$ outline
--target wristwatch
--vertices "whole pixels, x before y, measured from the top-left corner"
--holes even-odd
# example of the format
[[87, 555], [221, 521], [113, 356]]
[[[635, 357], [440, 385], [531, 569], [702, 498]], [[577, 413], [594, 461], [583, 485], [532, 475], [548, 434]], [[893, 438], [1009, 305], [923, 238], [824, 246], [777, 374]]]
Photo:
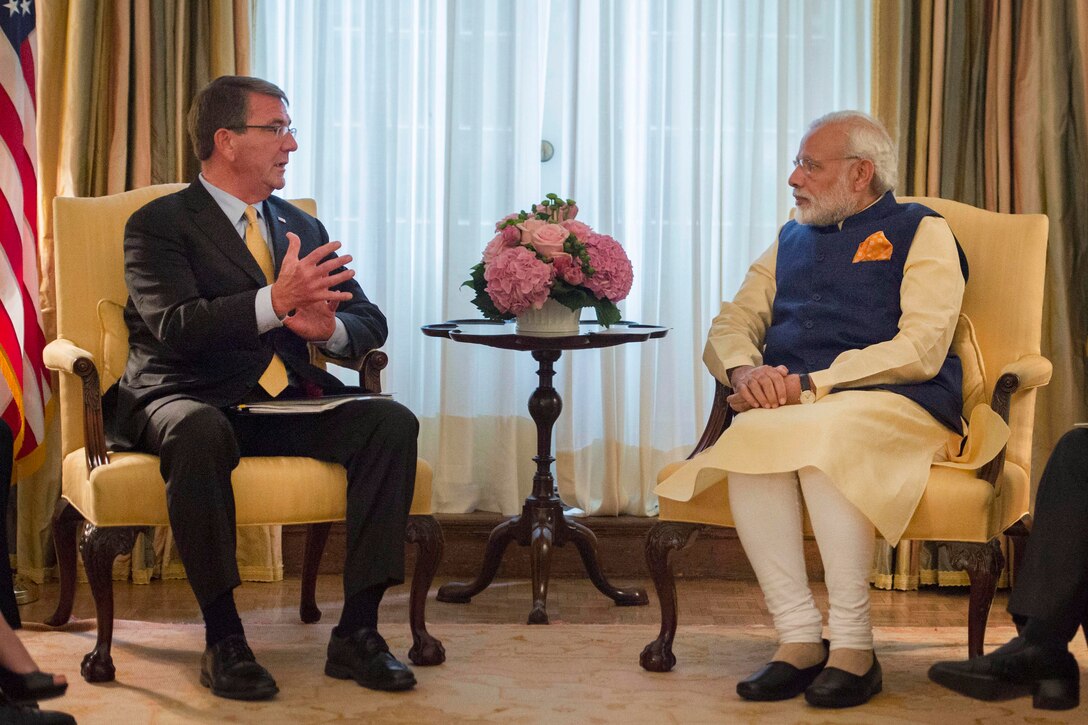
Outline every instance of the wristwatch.
[[801, 387], [800, 398], [800, 404], [810, 404], [816, 402], [816, 397], [814, 392], [811, 387], [810, 376], [806, 373], [800, 373], [799, 378]]

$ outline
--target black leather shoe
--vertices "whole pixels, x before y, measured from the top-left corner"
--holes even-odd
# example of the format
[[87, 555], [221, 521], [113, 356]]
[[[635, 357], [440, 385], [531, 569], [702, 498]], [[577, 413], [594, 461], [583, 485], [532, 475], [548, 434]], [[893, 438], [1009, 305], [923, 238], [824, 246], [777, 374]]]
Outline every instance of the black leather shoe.
[[776, 701], [790, 699], [798, 695], [808, 687], [824, 668], [827, 662], [829, 642], [823, 639], [825, 650], [824, 659], [816, 665], [802, 669], [781, 661], [772, 661], [747, 678], [739, 682], [736, 687], [737, 694], [743, 699], [755, 701]]
[[818, 707], [837, 708], [854, 707], [865, 703], [882, 690], [882, 671], [874, 653], [873, 664], [862, 677], [834, 667], [826, 667], [805, 691], [805, 699], [810, 704]]
[[76, 720], [69, 714], [57, 711], [45, 711], [26, 705], [17, 704], [6, 696], [0, 695], [0, 723], [7, 725], [76, 725]]
[[964, 695], [980, 700], [1004, 700], [1032, 694], [1034, 708], [1057, 710], [1076, 708], [1079, 703], [1080, 672], [1075, 658], [1066, 650], [1042, 647], [1031, 643], [1021, 637], [1017, 637], [988, 655], [964, 661], [947, 661], [935, 663], [928, 672], [930, 680]]
[[249, 701], [270, 699], [279, 692], [275, 681], [265, 668], [258, 664], [243, 635], [231, 635], [206, 649], [202, 657], [201, 665], [200, 684], [210, 688], [212, 693], [223, 698]]
[[366, 688], [385, 691], [398, 691], [410, 689], [415, 686], [416, 680], [410, 668], [400, 662], [391, 654], [385, 641], [375, 629], [363, 628], [347, 637], [338, 636], [334, 630], [327, 649], [326, 675], [339, 679], [351, 679]]

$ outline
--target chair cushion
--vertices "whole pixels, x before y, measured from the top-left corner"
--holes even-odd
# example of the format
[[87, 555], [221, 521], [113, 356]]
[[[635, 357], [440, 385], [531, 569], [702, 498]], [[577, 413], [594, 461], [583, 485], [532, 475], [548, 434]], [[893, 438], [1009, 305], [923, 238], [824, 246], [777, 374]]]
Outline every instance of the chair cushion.
[[[309, 458], [289, 457], [248, 457], [242, 459], [232, 476], [238, 525], [299, 524], [344, 520], [346, 480], [343, 467]], [[159, 473], [159, 457], [143, 453], [111, 453], [111, 462], [88, 473], [85, 452], [81, 447], [64, 458], [62, 495], [95, 526], [168, 526], [164, 481]], [[432, 469], [424, 459], [417, 459], [415, 489], [410, 514], [430, 514]]]
[[960, 313], [951, 347], [953, 352], [960, 358], [963, 373], [962, 386], [964, 419], [969, 419], [971, 413], [977, 405], [988, 402], [985, 366], [973, 324], [967, 315]]
[[100, 347], [102, 360], [98, 361], [101, 389], [105, 391], [121, 378], [127, 363], [129, 332], [124, 320], [124, 308], [111, 300], [105, 299], [99, 301], [97, 310], [100, 328]]

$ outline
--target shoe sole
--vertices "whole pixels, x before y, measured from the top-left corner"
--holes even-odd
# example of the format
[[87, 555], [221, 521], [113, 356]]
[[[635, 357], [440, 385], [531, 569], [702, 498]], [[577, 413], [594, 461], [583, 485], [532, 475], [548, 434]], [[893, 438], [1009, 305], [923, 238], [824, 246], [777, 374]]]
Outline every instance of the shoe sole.
[[257, 690], [245, 692], [241, 692], [225, 691], [212, 687], [210, 677], [203, 672], [201, 672], [199, 680], [201, 685], [209, 689], [213, 695], [227, 699], [243, 701], [254, 701], [272, 699], [279, 691], [277, 686], [267, 690]]
[[368, 689], [383, 691], [403, 691], [411, 689], [416, 685], [416, 681], [414, 677], [409, 681], [401, 683], [378, 683], [368, 682], [355, 676], [349, 667], [326, 661], [325, 668], [325, 674], [336, 679], [345, 680], [353, 680], [359, 685]]

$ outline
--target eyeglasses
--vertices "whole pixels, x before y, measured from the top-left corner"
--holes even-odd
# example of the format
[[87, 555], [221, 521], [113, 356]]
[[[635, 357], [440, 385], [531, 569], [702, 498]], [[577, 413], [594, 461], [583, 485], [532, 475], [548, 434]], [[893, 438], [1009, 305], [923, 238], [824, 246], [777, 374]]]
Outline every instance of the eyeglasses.
[[859, 160], [864, 157], [855, 156], [838, 157], [819, 161], [806, 157], [793, 159], [792, 163], [795, 168], [801, 168], [807, 176], [811, 176], [819, 171], [823, 168], [823, 164], [833, 161], [846, 160]]
[[245, 125], [229, 127], [229, 130], [238, 131], [243, 131], [249, 129], [261, 129], [273, 133], [277, 139], [282, 139], [288, 134], [295, 137], [297, 134], [297, 128], [282, 125], [273, 124], [271, 125]]

